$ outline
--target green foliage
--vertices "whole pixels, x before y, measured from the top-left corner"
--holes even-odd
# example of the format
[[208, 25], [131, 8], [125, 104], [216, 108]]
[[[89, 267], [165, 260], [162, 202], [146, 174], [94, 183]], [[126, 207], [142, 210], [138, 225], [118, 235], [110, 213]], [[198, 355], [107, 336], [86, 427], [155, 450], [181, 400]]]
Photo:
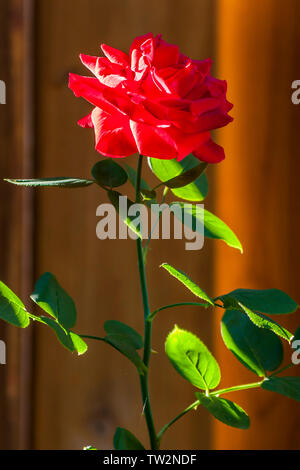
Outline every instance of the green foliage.
[[52, 178], [30, 179], [4, 179], [8, 182], [16, 185], [30, 187], [36, 187], [34, 188], [43, 187], [49, 187], [72, 188], [76, 188], [88, 186], [95, 182], [92, 180], [76, 178], [68, 177], [54, 177]]
[[257, 312], [269, 314], [287, 314], [295, 312], [298, 307], [297, 303], [286, 293], [278, 289], [255, 290], [253, 289], [237, 289], [227, 294], [218, 297], [224, 304], [225, 308], [230, 307], [233, 299], [237, 302], [241, 302], [246, 307]]
[[29, 316], [23, 303], [4, 283], [0, 281], [0, 319], [1, 319], [17, 327], [24, 328], [28, 326], [30, 322]]
[[260, 328], [264, 328], [272, 331], [277, 335], [290, 342], [293, 337], [292, 333], [291, 333], [286, 329], [270, 318], [262, 314], [253, 312], [239, 302], [238, 304], [241, 308], [248, 316], [253, 323]]
[[[133, 222], [135, 218], [135, 216], [129, 216], [127, 212], [123, 214], [123, 211], [120, 211], [119, 200], [119, 198], [123, 195], [117, 191], [109, 190], [107, 193], [110, 200], [117, 212], [124, 222], [137, 236], [138, 237], [142, 239], [142, 234], [139, 227], [136, 226]], [[127, 200], [128, 209], [134, 203], [128, 199]]]
[[91, 445], [88, 445], [84, 447], [83, 450], [87, 451], [94, 450], [98, 450], [98, 449]]
[[176, 326], [175, 326], [172, 332], [168, 335], [165, 346], [167, 356], [178, 373], [196, 387], [205, 390], [213, 389], [220, 383], [220, 371], [219, 366], [215, 359], [202, 341], [193, 334], [187, 331], [180, 329]]
[[108, 336], [122, 336], [127, 339], [128, 343], [135, 349], [139, 349], [143, 348], [144, 343], [141, 335], [132, 328], [124, 323], [119, 321], [113, 320], [109, 320], [104, 323], [104, 328]]
[[76, 322], [76, 308], [73, 300], [60, 285], [54, 275], [50, 273], [44, 273], [36, 283], [34, 291], [30, 298], [46, 312], [57, 320], [60, 325], [67, 329], [70, 329], [74, 327]]
[[79, 336], [73, 332], [67, 330], [60, 325], [57, 321], [53, 319], [48, 317], [40, 316], [41, 317], [36, 317], [37, 321], [44, 324], [48, 326], [53, 330], [56, 335], [58, 340], [65, 348], [72, 352], [76, 352], [80, 355], [84, 354], [88, 349], [87, 345], [83, 339]]
[[213, 396], [206, 396], [196, 391], [196, 395], [201, 405], [203, 405], [215, 418], [229, 426], [241, 429], [248, 429], [250, 425], [250, 420], [248, 416], [244, 410], [240, 406], [233, 402], [226, 399]]
[[125, 184], [128, 180], [128, 176], [125, 170], [112, 158], [107, 158], [109, 159], [104, 159], [96, 163], [92, 169], [92, 175], [97, 183], [101, 186], [107, 187], [109, 188], [118, 187]]
[[[190, 201], [202, 201], [207, 196], [208, 190], [208, 185], [207, 178], [204, 172], [206, 165], [204, 164], [199, 164], [199, 160], [192, 155], [189, 155], [179, 162], [175, 159], [167, 160], [163, 160], [152, 158], [148, 158], [149, 166], [158, 179], [163, 182], [166, 186], [170, 187], [172, 192], [178, 197]], [[177, 187], [176, 181], [183, 187]]]
[[300, 340], [300, 325], [296, 330], [295, 335], [294, 333], [293, 341], [298, 340]]
[[138, 439], [129, 431], [126, 429], [118, 427], [115, 433], [113, 441], [115, 451], [116, 450], [145, 450], [144, 446], [140, 443]]
[[281, 365], [283, 358], [283, 347], [279, 338], [273, 332], [256, 326], [245, 314], [238, 310], [227, 310], [222, 318], [221, 327], [222, 336], [225, 344], [229, 350], [233, 353], [240, 362], [253, 372], [262, 377], [266, 375], [266, 371], [274, 371]]
[[[218, 239], [223, 241], [229, 246], [237, 249], [243, 252], [243, 249], [241, 244], [237, 237], [234, 233], [223, 221], [213, 214], [204, 208], [203, 211], [204, 212], [197, 210], [196, 205], [184, 206], [184, 203], [176, 201], [170, 204], [170, 206], [175, 205], [180, 205], [182, 209], [181, 219], [182, 223], [186, 224], [191, 230], [197, 230], [198, 226], [200, 227], [200, 234], [202, 235], [204, 231], [204, 237], [212, 239]], [[184, 219], [184, 214], [190, 215]], [[176, 212], [174, 215], [177, 216]], [[198, 220], [198, 223], [195, 222]], [[203, 229], [204, 224], [204, 230]]]
[[263, 389], [277, 393], [288, 397], [297, 401], [300, 401], [300, 377], [276, 377], [275, 376], [265, 379], [261, 386]]
[[106, 343], [112, 346], [122, 354], [125, 356], [137, 367], [139, 374], [143, 375], [147, 369], [141, 358], [136, 350], [143, 348], [143, 340], [141, 336], [133, 329], [127, 325], [121, 322], [112, 320], [106, 322], [104, 326], [105, 330], [107, 334], [104, 339]]
[[167, 263], [163, 263], [161, 266], [180, 282], [196, 296], [207, 302], [214, 307], [214, 303], [205, 292], [186, 275], [183, 271], [179, 270], [178, 270]]

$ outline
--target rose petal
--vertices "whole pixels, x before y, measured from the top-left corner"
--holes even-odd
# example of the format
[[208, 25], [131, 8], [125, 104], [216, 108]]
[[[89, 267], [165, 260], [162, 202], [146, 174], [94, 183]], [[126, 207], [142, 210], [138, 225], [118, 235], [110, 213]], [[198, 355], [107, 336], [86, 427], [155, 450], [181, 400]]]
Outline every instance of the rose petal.
[[102, 50], [105, 55], [111, 62], [119, 65], [125, 67], [129, 66], [129, 56], [125, 53], [124, 52], [114, 48], [105, 44], [102, 44], [101, 47]]
[[200, 160], [209, 163], [218, 163], [222, 161], [225, 157], [224, 149], [220, 146], [218, 145], [210, 139], [210, 140], [195, 150], [193, 152], [194, 156], [198, 158]]
[[131, 155], [137, 152], [137, 148], [129, 125], [129, 119], [118, 114], [116, 115], [111, 115], [102, 111], [101, 109], [95, 108], [92, 113], [92, 120], [95, 131], [96, 147], [95, 147], [98, 152], [108, 157], [121, 158]]

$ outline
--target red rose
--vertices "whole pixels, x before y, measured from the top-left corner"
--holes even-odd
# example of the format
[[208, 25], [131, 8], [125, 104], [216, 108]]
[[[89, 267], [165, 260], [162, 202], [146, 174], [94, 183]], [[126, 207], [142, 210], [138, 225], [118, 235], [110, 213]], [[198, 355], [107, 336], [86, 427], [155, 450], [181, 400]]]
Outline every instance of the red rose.
[[211, 60], [193, 60], [180, 53], [177, 46], [166, 43], [159, 35], [155, 37], [151, 33], [134, 39], [129, 56], [123, 52], [106, 45], [101, 46], [106, 57], [80, 56], [82, 62], [96, 77], [85, 77], [70, 73], [69, 86], [76, 96], [83, 97], [95, 106], [91, 113], [79, 121], [80, 126], [94, 128], [96, 140], [96, 150], [105, 156], [114, 157], [125, 157], [137, 152], [144, 155], [162, 159], [176, 158], [180, 160], [192, 152], [200, 160], [215, 164], [225, 158], [223, 148], [214, 143], [210, 137], [210, 131], [228, 124], [232, 119], [227, 113], [233, 107], [226, 99], [226, 82], [213, 78], [210, 74]]

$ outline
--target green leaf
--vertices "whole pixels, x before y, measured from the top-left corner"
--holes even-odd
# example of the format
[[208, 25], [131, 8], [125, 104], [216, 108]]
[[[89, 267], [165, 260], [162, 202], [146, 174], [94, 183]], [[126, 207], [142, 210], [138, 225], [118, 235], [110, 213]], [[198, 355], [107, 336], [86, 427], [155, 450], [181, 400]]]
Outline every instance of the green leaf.
[[[109, 190], [107, 193], [110, 200], [113, 205], [121, 218], [126, 225], [140, 238], [142, 239], [142, 234], [140, 230], [140, 228], [136, 227], [134, 223], [133, 222], [135, 218], [135, 216], [129, 216], [127, 211], [123, 215], [123, 211], [120, 211], [119, 198], [123, 195], [117, 191]], [[128, 208], [128, 210], [130, 206], [134, 204], [134, 203], [127, 198], [127, 202]]]
[[229, 293], [218, 297], [224, 304], [226, 309], [227, 298], [230, 304], [230, 299], [234, 298], [237, 302], [241, 302], [245, 306], [250, 309], [261, 313], [272, 314], [287, 314], [295, 312], [298, 307], [297, 303], [286, 293], [278, 289], [267, 289], [263, 290], [245, 289], [237, 289]]
[[293, 341], [300, 340], [300, 326], [299, 326], [296, 331], [293, 338]]
[[150, 190], [142, 189], [140, 192], [140, 193], [142, 197], [143, 201], [152, 201], [153, 203], [156, 202], [156, 192], [154, 190]]
[[44, 273], [39, 279], [36, 284], [33, 294], [31, 295], [31, 299], [37, 304], [46, 312], [53, 317], [64, 327], [68, 329], [73, 328], [76, 322], [76, 308], [73, 300], [59, 284], [55, 276], [50, 273]]
[[252, 323], [248, 316], [238, 310], [227, 310], [224, 315], [221, 322], [221, 331], [224, 342], [227, 347], [236, 357], [242, 364], [253, 372], [262, 377], [266, 375], [266, 371], [271, 371], [275, 370], [281, 365], [283, 358], [283, 347], [279, 338], [271, 331], [258, 327]]
[[281, 394], [297, 401], [300, 401], [300, 377], [269, 377], [271, 378], [266, 378], [263, 382], [261, 386], [263, 389]]
[[214, 307], [214, 303], [204, 291], [196, 284], [182, 271], [177, 269], [166, 263], [163, 263], [161, 266], [186, 287], [196, 296], [207, 302]]
[[115, 451], [116, 450], [145, 450], [144, 446], [140, 443], [138, 439], [129, 431], [127, 429], [118, 427], [115, 433], [113, 441]]
[[93, 450], [98, 450], [98, 449], [91, 445], [88, 445], [84, 447], [83, 450], [87, 451], [88, 449], [88, 451]]
[[139, 349], [143, 348], [144, 344], [142, 336], [132, 328], [124, 323], [114, 320], [109, 320], [104, 323], [104, 328], [106, 332], [109, 336], [117, 335], [118, 336], [123, 336], [127, 339], [129, 344], [131, 344], [134, 349]]
[[239, 240], [232, 230], [220, 219], [216, 216], [204, 208], [204, 233], [205, 237], [213, 239], [219, 239], [225, 242], [229, 246], [238, 249], [243, 252], [242, 246]]
[[168, 335], [165, 346], [167, 356], [178, 373], [196, 387], [205, 390], [213, 389], [220, 383], [220, 371], [219, 366], [215, 359], [202, 341], [193, 334], [187, 331], [180, 329], [176, 326], [175, 326], [172, 332]]
[[244, 410], [240, 406], [233, 402], [226, 399], [213, 396], [206, 396], [200, 393], [196, 392], [196, 396], [200, 402], [215, 418], [229, 426], [241, 429], [248, 429], [250, 425], [250, 420], [248, 416]]
[[[152, 158], [148, 158], [149, 165], [154, 174], [163, 182], [167, 182], [192, 169], [199, 167], [195, 172], [200, 172], [199, 161], [194, 155], [189, 155], [179, 162], [175, 159], [167, 160], [163, 160]], [[206, 196], [208, 192], [208, 184], [206, 175], [204, 173], [194, 179], [193, 181], [193, 173], [191, 183], [179, 188], [172, 187], [171, 190], [177, 197], [190, 201], [202, 201]]]
[[17, 185], [21, 186], [34, 187], [52, 187], [71, 188], [75, 188], [89, 186], [95, 182], [92, 180], [78, 178], [68, 177], [54, 177], [52, 178], [28, 179], [4, 179], [8, 182]]
[[196, 166], [186, 171], [184, 171], [177, 176], [161, 183], [160, 186], [162, 185], [166, 186], [171, 189], [181, 188], [186, 186], [188, 185], [198, 178], [205, 170], [207, 166], [207, 163], [203, 162]]
[[[204, 237], [212, 239], [218, 239], [223, 241], [229, 246], [237, 249], [243, 252], [243, 249], [241, 244], [237, 237], [231, 229], [221, 220], [209, 211], [205, 209], [202, 211], [197, 210], [196, 205], [188, 205], [184, 206], [184, 203], [180, 202], [174, 202], [169, 205], [180, 205], [184, 214], [181, 214], [181, 221], [187, 225], [190, 229], [195, 231], [198, 225], [201, 227], [199, 232], [202, 236], [202, 227], [204, 223]], [[190, 216], [185, 218], [183, 217], [186, 212]], [[203, 211], [204, 213], [204, 222], [203, 219]], [[199, 220], [197, 225], [196, 220]], [[177, 216], [176, 212], [174, 215]]]
[[23, 303], [4, 283], [0, 281], [0, 319], [1, 319], [17, 327], [24, 328], [28, 326], [30, 322], [29, 316]]
[[265, 329], [273, 331], [276, 335], [280, 336], [289, 342], [290, 342], [294, 335], [286, 329], [270, 318], [260, 313], [255, 313], [239, 302], [237, 304], [248, 316], [253, 323], [260, 328], [265, 328]]
[[87, 350], [87, 344], [76, 334], [72, 332], [66, 330], [56, 321], [51, 318], [42, 316], [35, 319], [40, 322], [50, 327], [55, 333], [58, 339], [63, 346], [67, 349], [72, 352], [76, 351], [80, 355], [84, 354]]
[[133, 329], [127, 325], [121, 322], [113, 320], [105, 321], [104, 328], [107, 334], [104, 339], [106, 343], [112, 346], [122, 354], [128, 358], [137, 368], [139, 373], [143, 374], [147, 369], [141, 358], [136, 350], [142, 348], [144, 343], [142, 337]]
[[125, 170], [117, 163], [111, 158], [107, 158], [109, 159], [104, 159], [96, 163], [92, 169], [92, 175], [100, 186], [105, 186], [110, 188], [117, 187], [125, 184], [128, 180], [128, 176]]

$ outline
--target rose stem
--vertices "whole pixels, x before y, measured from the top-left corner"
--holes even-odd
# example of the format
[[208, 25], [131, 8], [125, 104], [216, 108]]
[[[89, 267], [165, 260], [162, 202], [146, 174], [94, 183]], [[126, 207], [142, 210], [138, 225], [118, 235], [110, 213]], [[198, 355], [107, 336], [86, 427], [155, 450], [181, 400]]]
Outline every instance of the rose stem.
[[[141, 289], [143, 302], [144, 314], [145, 335], [144, 336], [144, 352], [143, 361], [147, 369], [140, 377], [141, 390], [144, 409], [144, 413], [148, 430], [152, 450], [158, 449], [159, 445], [157, 436], [153, 420], [150, 401], [148, 383], [148, 370], [151, 353], [151, 343], [152, 323], [147, 320], [151, 313], [149, 307], [148, 294], [146, 282], [145, 268], [143, 256], [142, 242], [141, 238], [138, 237], [136, 241], [137, 245], [137, 252], [139, 271]], [[141, 179], [143, 156], [139, 154], [136, 179], [136, 194], [135, 201], [140, 203], [140, 193]]]

